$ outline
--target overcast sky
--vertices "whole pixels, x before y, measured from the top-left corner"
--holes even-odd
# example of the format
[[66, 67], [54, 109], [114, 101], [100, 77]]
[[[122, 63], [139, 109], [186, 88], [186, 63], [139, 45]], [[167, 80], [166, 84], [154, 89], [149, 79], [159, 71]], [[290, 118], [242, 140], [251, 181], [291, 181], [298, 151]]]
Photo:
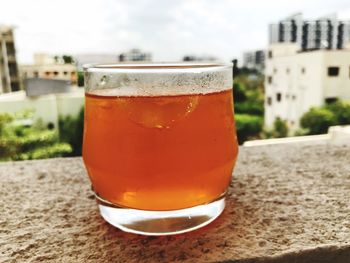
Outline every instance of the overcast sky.
[[297, 12], [303, 12], [305, 18], [314, 18], [336, 12], [340, 18], [350, 20], [350, 0], [344, 0], [233, 0], [95, 0], [0, 0], [0, 24], [9, 24], [17, 27], [15, 33], [18, 59], [21, 64], [31, 62], [33, 53], [38, 52], [47, 52], [52, 54], [111, 53], [117, 54], [134, 47], [147, 51], [152, 52], [154, 60], [168, 61], [179, 60], [186, 54], [203, 55], [212, 55], [227, 61], [234, 57], [240, 57], [241, 53], [246, 50], [263, 48], [267, 46], [267, 34], [268, 24]]

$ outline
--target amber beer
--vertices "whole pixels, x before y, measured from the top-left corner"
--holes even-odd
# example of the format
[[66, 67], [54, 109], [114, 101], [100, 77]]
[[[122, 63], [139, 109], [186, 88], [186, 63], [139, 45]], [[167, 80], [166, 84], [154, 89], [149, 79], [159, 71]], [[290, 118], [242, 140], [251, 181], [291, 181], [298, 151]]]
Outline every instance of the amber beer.
[[163, 96], [151, 97], [106, 97], [86, 94], [85, 136], [84, 141], [84, 159], [96, 194], [103, 199], [118, 206], [147, 210], [169, 210], [186, 208], [210, 202], [224, 194], [230, 181], [233, 167], [237, 154], [237, 145], [233, 144], [235, 131], [232, 108], [233, 101], [231, 88], [226, 91], [202, 95]]
[[223, 211], [225, 203], [224, 196], [228, 188], [238, 151], [234, 122], [232, 84], [232, 67], [223, 65], [151, 65], [111, 65], [93, 66], [85, 69], [86, 88], [85, 125], [84, 130], [83, 157], [92, 186], [98, 201], [101, 214], [109, 223], [129, 232], [150, 235], [175, 234], [189, 231], [210, 223]]

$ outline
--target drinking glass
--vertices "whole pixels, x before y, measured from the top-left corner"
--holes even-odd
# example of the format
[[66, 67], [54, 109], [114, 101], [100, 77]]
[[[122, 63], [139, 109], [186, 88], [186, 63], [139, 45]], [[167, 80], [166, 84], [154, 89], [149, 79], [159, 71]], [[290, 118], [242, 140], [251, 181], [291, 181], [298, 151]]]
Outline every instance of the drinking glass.
[[147, 235], [164, 235], [181, 233], [196, 229], [209, 223], [220, 215], [225, 205], [225, 195], [230, 182], [238, 151], [233, 112], [232, 66], [223, 64], [174, 63], [170, 64], [133, 64], [89, 65], [84, 67], [85, 81], [85, 115], [83, 149], [83, 158], [102, 217], [108, 222], [124, 231]]

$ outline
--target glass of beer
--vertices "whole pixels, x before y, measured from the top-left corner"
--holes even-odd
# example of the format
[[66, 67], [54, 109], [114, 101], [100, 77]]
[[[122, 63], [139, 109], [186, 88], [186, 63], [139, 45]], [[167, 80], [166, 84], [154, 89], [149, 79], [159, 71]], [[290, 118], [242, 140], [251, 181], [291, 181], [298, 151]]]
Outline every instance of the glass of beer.
[[225, 205], [225, 194], [228, 188], [237, 156], [238, 150], [234, 120], [232, 84], [232, 66], [223, 64], [179, 63], [170, 64], [130, 64], [96, 65], [85, 66], [85, 115], [83, 149], [83, 158], [102, 217], [108, 222], [124, 231], [147, 235], [164, 235], [181, 233], [193, 230], [208, 224], [221, 214]]

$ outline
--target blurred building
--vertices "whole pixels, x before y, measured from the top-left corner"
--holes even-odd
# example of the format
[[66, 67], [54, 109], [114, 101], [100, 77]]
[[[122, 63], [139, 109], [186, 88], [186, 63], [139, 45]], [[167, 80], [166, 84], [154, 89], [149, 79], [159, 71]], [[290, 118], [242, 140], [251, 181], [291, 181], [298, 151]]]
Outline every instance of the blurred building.
[[141, 50], [137, 49], [131, 49], [130, 51], [122, 53], [119, 56], [119, 62], [130, 62], [143, 61], [148, 62], [152, 61], [152, 57], [151, 53], [143, 52]]
[[70, 92], [72, 88], [71, 84], [69, 80], [54, 79], [32, 78], [28, 78], [24, 81], [25, 91], [27, 96], [30, 97], [35, 97], [50, 94], [66, 93]]
[[[59, 122], [59, 118], [67, 116], [71, 116], [75, 118], [77, 116], [84, 105], [84, 88], [75, 88], [73, 89], [69, 89], [69, 92], [59, 93], [55, 89], [55, 93], [37, 96], [34, 97], [30, 96], [23, 90], [4, 94], [0, 94], [0, 112], [14, 114], [29, 109], [33, 110], [33, 122], [40, 121], [45, 125], [56, 128], [58, 128]], [[63, 81], [46, 80], [46, 81], [63, 82]]]
[[71, 64], [65, 64], [61, 61], [54, 57], [47, 54], [34, 54], [34, 64], [22, 65], [19, 66], [20, 75], [23, 82], [27, 79], [34, 78], [62, 80], [70, 81], [74, 86], [77, 82], [77, 69], [75, 65]]
[[312, 107], [320, 106], [338, 99], [350, 100], [350, 23], [346, 21], [340, 21], [333, 15], [313, 20], [304, 20], [301, 14], [296, 14], [269, 26], [270, 44], [267, 53], [265, 73], [265, 125], [270, 128], [277, 117], [287, 120], [289, 126], [292, 131], [298, 129], [301, 116]]
[[20, 90], [18, 69], [17, 65], [16, 54], [14, 39], [13, 31], [13, 27], [5, 26], [0, 26], [0, 93], [6, 93]]
[[119, 56], [116, 54], [103, 54], [95, 53], [91, 53], [89, 54], [79, 54], [74, 56], [77, 68], [81, 71], [83, 69], [83, 65], [88, 64], [111, 64], [118, 63], [119, 61]]
[[211, 62], [218, 61], [218, 59], [216, 57], [208, 55], [197, 56], [195, 55], [187, 55], [185, 56], [184, 56], [182, 60], [185, 62], [187, 61], [202, 62]]
[[257, 51], [244, 52], [243, 55], [243, 67], [245, 67], [251, 69], [255, 69], [262, 72], [264, 70], [265, 66], [265, 51], [263, 50], [255, 50]]
[[279, 117], [287, 121], [291, 130], [296, 130], [299, 126], [299, 122], [302, 115], [312, 107], [320, 106], [338, 99], [346, 100], [350, 100], [350, 45], [346, 46], [342, 49], [321, 49], [305, 52], [300, 52], [300, 46], [296, 43], [279, 43], [269, 45], [269, 56], [267, 60], [265, 72], [265, 123], [267, 127], [271, 127], [275, 119]]
[[338, 20], [336, 15], [334, 14], [313, 20], [304, 20], [302, 14], [299, 13], [286, 18], [286, 19], [280, 21], [269, 26], [269, 40], [270, 44], [281, 43], [297, 43], [299, 48], [303, 51], [322, 49], [341, 49], [345, 47], [346, 43], [350, 41], [350, 21], [342, 21]]

